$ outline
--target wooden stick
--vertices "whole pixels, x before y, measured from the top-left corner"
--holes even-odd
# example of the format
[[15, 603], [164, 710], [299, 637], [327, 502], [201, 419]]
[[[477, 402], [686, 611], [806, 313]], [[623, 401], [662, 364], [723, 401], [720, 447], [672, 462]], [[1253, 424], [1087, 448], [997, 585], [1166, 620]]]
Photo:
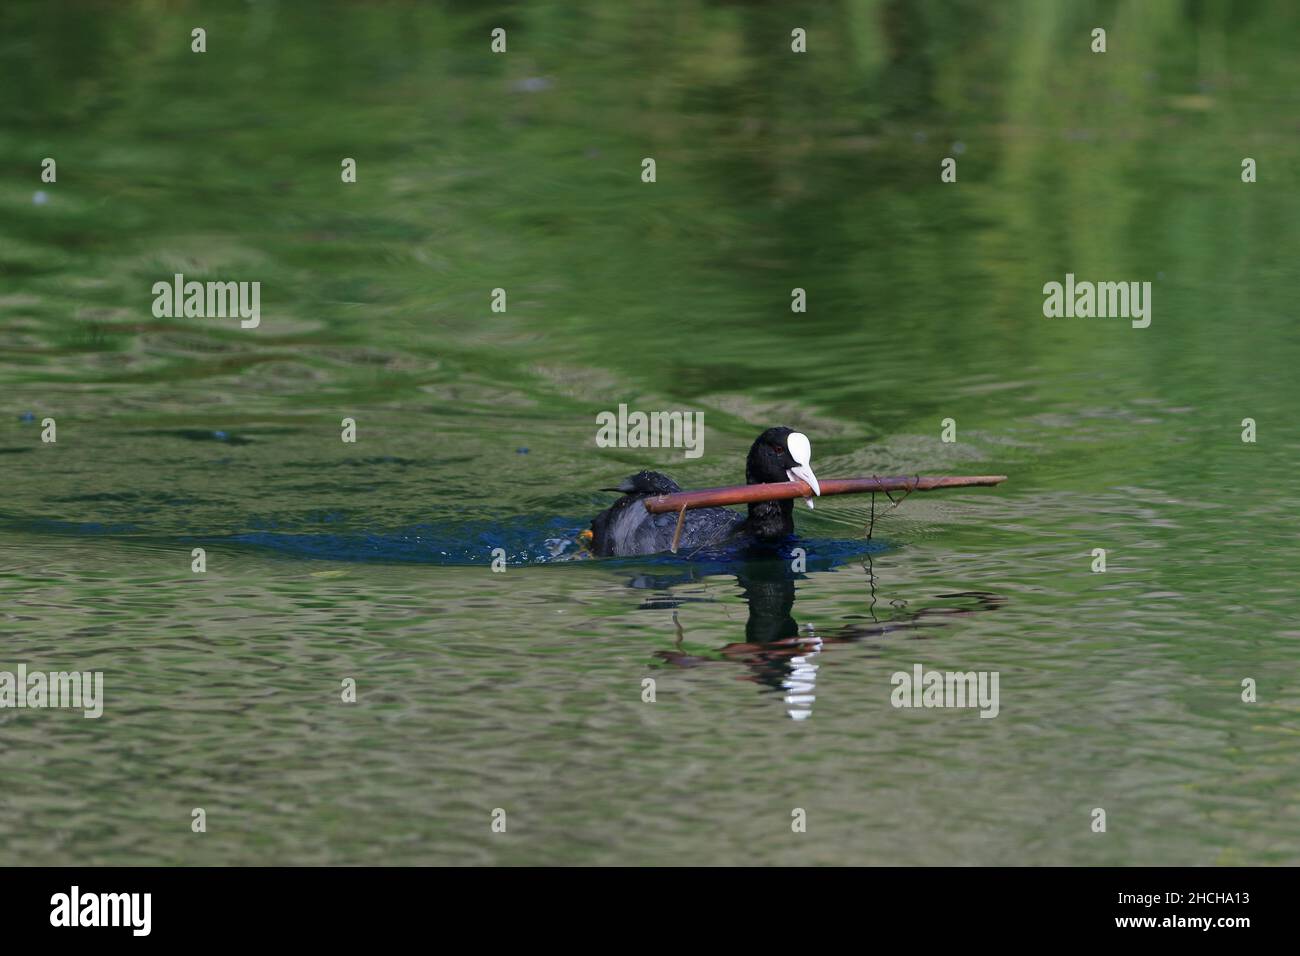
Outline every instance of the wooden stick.
[[671, 553], [677, 553], [681, 534], [682, 532], [685, 518], [688, 507], [684, 504], [680, 510], [670, 548]]
[[[784, 482], [720, 487], [655, 496], [644, 499], [645, 508], [652, 513], [662, 513], [699, 508], [808, 497], [814, 497], [810, 487], [801, 480]], [[819, 482], [822, 497], [840, 494], [897, 491], [925, 491], [943, 488], [993, 486], [1007, 480], [1005, 475], [944, 477], [895, 476], [842, 479], [826, 479]]]

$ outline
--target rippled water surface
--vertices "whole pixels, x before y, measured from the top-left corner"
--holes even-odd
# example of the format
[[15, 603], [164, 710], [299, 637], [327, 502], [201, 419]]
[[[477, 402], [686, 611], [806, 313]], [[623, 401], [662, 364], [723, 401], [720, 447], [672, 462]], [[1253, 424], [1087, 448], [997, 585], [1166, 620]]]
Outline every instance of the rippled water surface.
[[[1261, 2], [1229, 17], [1216, 5], [849, 2], [800, 9], [689, 2], [627, 5], [252, 4], [202, 12], [209, 52], [188, 52], [197, 7], [91, 3], [56, 18], [40, 3], [0, 7], [0, 544], [0, 668], [103, 670], [105, 714], [0, 709], [0, 863], [548, 863], [1235, 864], [1300, 862], [1300, 654], [1296, 572], [1300, 110], [1300, 15], [1286, 2]], [[574, 538], [614, 496], [598, 490], [643, 467], [661, 467], [687, 488], [739, 482], [748, 443], [771, 423], [808, 433], [818, 475], [1007, 473], [1003, 487], [914, 495], [896, 508], [856, 496], [796, 510], [809, 566], [715, 556], [582, 560]], [[262, 282], [262, 324], [153, 316], [151, 286], [174, 275]], [[1000, 674], [1000, 712], [893, 709], [891, 674], [915, 666]], [[1152, 322], [1043, 318], [1043, 283], [1079, 279], [1152, 281]], [[595, 447], [596, 414], [618, 408], [704, 411], [705, 452]], [[1089, 53], [1089, 30], [1110, 24], [1110, 53]], [[489, 54], [488, 31], [508, 28], [509, 54]], [[789, 54], [790, 27], [803, 24], [811, 52]], [[958, 159], [958, 183], [938, 182], [945, 156]], [[340, 183], [341, 158], [357, 159], [358, 182]], [[789, 311], [794, 287], [808, 290], [808, 313]], [[38, 180], [45, 156], [58, 160], [56, 184]], [[1257, 159], [1259, 182], [1240, 182], [1245, 156]], [[639, 180], [645, 156], [657, 159], [657, 183]], [[341, 419], [356, 420], [357, 443], [340, 441]], [[193, 808], [206, 809], [208, 832], [191, 833]], [[807, 811], [807, 833], [791, 833], [792, 809]]]

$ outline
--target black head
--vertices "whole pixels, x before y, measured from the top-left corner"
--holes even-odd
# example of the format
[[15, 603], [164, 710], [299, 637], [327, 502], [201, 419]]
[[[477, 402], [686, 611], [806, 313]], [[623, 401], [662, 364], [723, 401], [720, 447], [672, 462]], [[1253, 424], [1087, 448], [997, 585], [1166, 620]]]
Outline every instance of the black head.
[[782, 482], [798, 479], [806, 481], [817, 494], [820, 490], [817, 480], [810, 467], [811, 447], [806, 436], [787, 427], [768, 428], [756, 439], [749, 452], [746, 465], [746, 480], [748, 484]]
[[[811, 448], [806, 436], [787, 427], [773, 427], [763, 432], [750, 448], [746, 464], [746, 479], [748, 484], [774, 483], [800, 479], [808, 483], [815, 494], [820, 494], [820, 487], [810, 466]], [[747, 523], [750, 532], [762, 539], [777, 539], [793, 534], [792, 504], [790, 500], [750, 503]], [[805, 499], [811, 508], [812, 499]]]

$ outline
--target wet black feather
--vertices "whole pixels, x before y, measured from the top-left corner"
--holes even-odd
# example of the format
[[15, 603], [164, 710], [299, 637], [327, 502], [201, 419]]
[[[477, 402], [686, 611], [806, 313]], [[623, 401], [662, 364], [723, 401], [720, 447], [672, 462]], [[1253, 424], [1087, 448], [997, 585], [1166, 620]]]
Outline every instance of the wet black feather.
[[[610, 490], [622, 492], [623, 496], [593, 519], [591, 551], [600, 556], [622, 556], [652, 554], [669, 550], [678, 519], [676, 513], [650, 514], [640, 502], [647, 497], [681, 491], [679, 485], [669, 476], [654, 471], [643, 471], [629, 477]], [[728, 546], [739, 543], [776, 541], [793, 534], [793, 501], [750, 503], [746, 517], [724, 508], [704, 508], [687, 511], [678, 550], [688, 553], [699, 548]], [[784, 444], [792, 429], [778, 426], [764, 431], [752, 445], [746, 459], [746, 484], [781, 482], [787, 481], [786, 470], [796, 465]]]

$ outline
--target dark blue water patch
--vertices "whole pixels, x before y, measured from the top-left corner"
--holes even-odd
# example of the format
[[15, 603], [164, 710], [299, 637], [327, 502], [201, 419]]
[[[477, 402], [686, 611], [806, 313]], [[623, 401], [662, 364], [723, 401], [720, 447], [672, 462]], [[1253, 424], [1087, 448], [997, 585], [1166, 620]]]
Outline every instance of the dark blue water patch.
[[[322, 512], [290, 525], [262, 516], [251, 522], [251, 529], [232, 534], [208, 534], [193, 532], [172, 537], [151, 535], [153, 543], [215, 548], [226, 542], [300, 559], [346, 562], [411, 563], [450, 566], [484, 566], [502, 558], [508, 567], [556, 564], [584, 560], [635, 578], [643, 588], [665, 587], [710, 575], [733, 572], [737, 566], [760, 564], [794, 567], [801, 573], [826, 570], [862, 559], [887, 547], [881, 540], [790, 539], [772, 546], [740, 546], [674, 554], [667, 553], [623, 558], [595, 558], [583, 548], [579, 537], [586, 524], [571, 518], [538, 519], [522, 516], [495, 522], [480, 521], [416, 525], [391, 531], [323, 530], [321, 526], [337, 525], [350, 517], [336, 512]], [[0, 526], [28, 532], [81, 536], [130, 536], [139, 541], [149, 530], [133, 523], [78, 522], [47, 518], [17, 518], [0, 516]]]
[[467, 566], [489, 565], [499, 557], [509, 566], [542, 564], [571, 559], [579, 555], [578, 535], [584, 527], [569, 519], [554, 518], [546, 522], [520, 516], [508, 521], [419, 525], [392, 531], [358, 532], [328, 532], [264, 528], [228, 536], [225, 540], [303, 558], [351, 562], [385, 562]]
[[739, 565], [774, 564], [800, 568], [809, 572], [826, 570], [860, 560], [889, 549], [890, 545], [882, 539], [807, 539], [792, 538], [774, 545], [756, 545], [750, 544], [704, 549], [691, 553], [663, 553], [641, 556], [597, 559], [608, 567], [643, 573], [652, 578], [664, 573], [675, 579], [678, 575], [673, 569], [688, 565], [694, 574], [728, 573]]
[[586, 525], [562, 517], [541, 522], [524, 516], [504, 521], [420, 525], [388, 532], [331, 532], [261, 528], [229, 536], [225, 540], [301, 558], [349, 562], [387, 562], [480, 567], [500, 558], [510, 567], [592, 560], [620, 573], [631, 573], [650, 583], [663, 580], [664, 585], [732, 570], [739, 564], [769, 562], [792, 566], [799, 560], [801, 571], [821, 571], [862, 559], [887, 547], [881, 540], [794, 539], [769, 547], [741, 546], [675, 554], [668, 553], [624, 558], [593, 558], [580, 544], [579, 536]]

